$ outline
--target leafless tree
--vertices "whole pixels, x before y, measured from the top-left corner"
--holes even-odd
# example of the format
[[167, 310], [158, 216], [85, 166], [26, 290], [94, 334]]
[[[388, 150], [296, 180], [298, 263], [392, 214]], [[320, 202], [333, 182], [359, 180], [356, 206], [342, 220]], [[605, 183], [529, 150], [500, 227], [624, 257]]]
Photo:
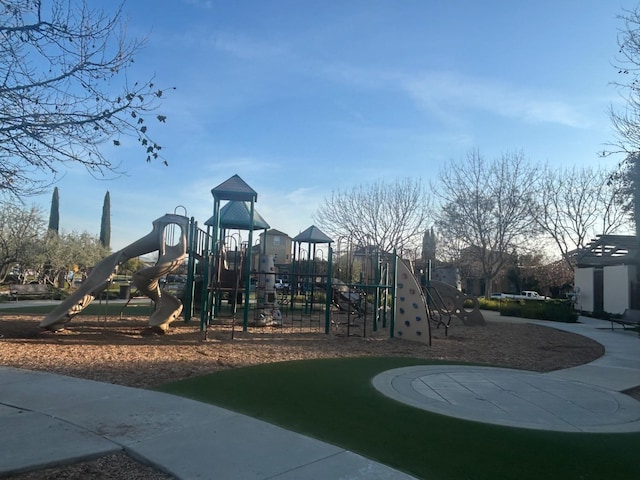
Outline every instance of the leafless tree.
[[[468, 251], [467, 244], [460, 239], [456, 237], [451, 236], [445, 232], [438, 231], [436, 235], [437, 241], [437, 245], [436, 256], [437, 260], [445, 264], [455, 267], [461, 278], [461, 279], [480, 278], [482, 273], [475, 258], [469, 259], [467, 255]], [[467, 288], [463, 284], [463, 289]]]
[[546, 168], [540, 179], [538, 193], [532, 206], [533, 217], [540, 228], [552, 241], [570, 268], [574, 267], [568, 253], [579, 248], [584, 248], [595, 236], [615, 233], [626, 227], [630, 227], [629, 217], [619, 198], [620, 193], [617, 186], [609, 180], [613, 173], [603, 168], [574, 167], [563, 169]]
[[610, 108], [610, 115], [617, 137], [617, 141], [614, 150], [621, 151], [631, 155], [640, 151], [640, 6], [632, 10], [625, 10], [623, 14], [617, 16], [623, 25], [618, 32], [618, 42], [619, 50], [614, 65], [618, 73], [618, 79], [613, 83], [617, 86], [624, 101], [623, 109]]
[[494, 279], [510, 259], [511, 253], [529, 240], [535, 229], [535, 224], [530, 214], [530, 207], [534, 194], [534, 189], [539, 173], [526, 160], [523, 153], [507, 153], [489, 161], [476, 150], [472, 150], [464, 160], [450, 162], [440, 173], [438, 182], [434, 187], [440, 202], [440, 208], [436, 224], [444, 243], [452, 244], [446, 238], [456, 239], [466, 258], [472, 259], [480, 266], [485, 282], [485, 295], [490, 295]]
[[614, 65], [618, 74], [617, 80], [613, 82], [618, 88], [625, 105], [621, 108], [611, 107], [609, 113], [616, 135], [616, 139], [611, 150], [602, 152], [605, 156], [610, 154], [623, 152], [627, 156], [620, 163], [618, 171], [612, 176], [611, 181], [622, 186], [622, 204], [627, 209], [634, 219], [636, 228], [636, 235], [640, 240], [640, 5], [631, 10], [626, 10], [618, 17], [622, 24], [617, 37], [619, 49]]
[[405, 178], [389, 182], [379, 181], [372, 184], [354, 187], [350, 190], [334, 191], [318, 209], [314, 217], [319, 227], [336, 240], [341, 238], [350, 240], [353, 244], [364, 247], [374, 246], [385, 252], [390, 252], [395, 248], [399, 252], [415, 252], [419, 247], [431, 213], [431, 202], [428, 193], [419, 179]]
[[158, 157], [161, 147], [149, 137], [147, 119], [151, 116], [163, 123], [165, 116], [152, 114], [164, 92], [151, 81], [129, 81], [127, 71], [145, 41], [127, 39], [122, 7], [117, 7], [112, 15], [90, 8], [85, 0], [5, 0], [0, 3], [0, 194], [17, 197], [40, 192], [57, 178], [63, 163], [74, 162], [82, 164], [94, 175], [118, 171], [119, 165], [106, 157], [101, 148], [106, 141], [118, 146], [123, 137], [134, 136], [140, 143], [148, 162]]

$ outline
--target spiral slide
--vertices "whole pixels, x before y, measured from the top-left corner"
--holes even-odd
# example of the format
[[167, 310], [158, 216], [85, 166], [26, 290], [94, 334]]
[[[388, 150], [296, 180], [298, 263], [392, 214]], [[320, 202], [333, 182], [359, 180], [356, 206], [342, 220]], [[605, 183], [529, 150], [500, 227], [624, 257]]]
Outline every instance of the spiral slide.
[[[40, 327], [55, 331], [63, 329], [68, 322], [94, 300], [107, 286], [118, 265], [132, 258], [158, 250], [159, 256], [157, 263], [152, 267], [140, 270], [134, 274], [133, 281], [139, 291], [150, 298], [155, 302], [156, 308], [149, 320], [149, 327], [160, 332], [166, 331], [170, 323], [180, 315], [182, 308], [180, 300], [168, 292], [161, 292], [158, 282], [160, 278], [177, 269], [183, 262], [186, 255], [187, 245], [188, 218], [180, 215], [167, 214], [153, 222], [153, 230], [147, 235], [107, 257], [97, 264], [79, 288], [46, 316], [40, 323]], [[179, 237], [176, 242], [172, 234], [177, 226], [180, 230]]]

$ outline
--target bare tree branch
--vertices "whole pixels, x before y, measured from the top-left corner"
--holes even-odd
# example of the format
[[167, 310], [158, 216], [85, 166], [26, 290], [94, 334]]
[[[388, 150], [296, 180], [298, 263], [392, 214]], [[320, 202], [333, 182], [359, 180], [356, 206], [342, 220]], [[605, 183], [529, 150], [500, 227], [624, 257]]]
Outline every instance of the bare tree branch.
[[456, 239], [468, 258], [473, 258], [480, 266], [485, 282], [485, 292], [487, 296], [491, 293], [493, 280], [511, 257], [512, 252], [529, 241], [535, 230], [535, 225], [530, 214], [530, 206], [533, 198], [534, 186], [539, 175], [536, 169], [529, 165], [522, 153], [508, 153], [492, 160], [485, 159], [478, 150], [470, 151], [464, 161], [451, 161], [441, 172], [435, 189], [442, 206], [436, 221], [440, 237]]
[[0, 185], [0, 191], [17, 197], [40, 192], [57, 178], [63, 165], [70, 162], [83, 164], [94, 176], [109, 172], [118, 173], [119, 165], [103, 155], [102, 146], [107, 142], [119, 146], [122, 137], [132, 136], [138, 140], [148, 162], [160, 157], [161, 147], [149, 137], [147, 120], [151, 117], [162, 123], [167, 117], [153, 114], [164, 91], [155, 87], [152, 80], [130, 83], [127, 78], [127, 71], [144, 44], [144, 40], [128, 40], [121, 4], [112, 15], [88, 7], [86, 1], [70, 2], [63, 0], [42, 1], [8, 0], [0, 3], [0, 171], [3, 175]]
[[334, 191], [319, 208], [314, 217], [319, 226], [333, 237], [350, 239], [352, 243], [362, 246], [374, 246], [385, 252], [391, 252], [394, 248], [401, 252], [408, 251], [415, 252], [419, 246], [431, 215], [431, 200], [419, 180], [407, 178], [389, 183], [381, 181], [368, 185], [361, 185], [345, 191]]
[[568, 254], [573, 250], [583, 248], [597, 235], [614, 233], [629, 225], [630, 219], [626, 210], [619, 201], [620, 191], [614, 183], [610, 182], [611, 172], [604, 169], [574, 167], [565, 169], [546, 169], [540, 180], [535, 206], [532, 210], [536, 222], [542, 231], [553, 241], [569, 268], [575, 267]]

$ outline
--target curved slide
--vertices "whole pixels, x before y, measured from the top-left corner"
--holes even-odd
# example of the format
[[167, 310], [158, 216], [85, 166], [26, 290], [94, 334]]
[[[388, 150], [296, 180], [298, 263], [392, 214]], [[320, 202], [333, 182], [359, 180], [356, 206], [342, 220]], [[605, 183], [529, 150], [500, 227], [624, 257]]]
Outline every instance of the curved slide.
[[[180, 300], [168, 292], [161, 292], [158, 281], [161, 277], [177, 269], [182, 263], [186, 255], [187, 245], [188, 218], [180, 215], [167, 214], [153, 222], [153, 230], [147, 235], [107, 257], [97, 264], [79, 288], [46, 316], [40, 323], [40, 327], [55, 331], [63, 329], [68, 322], [94, 300], [107, 286], [118, 265], [132, 258], [158, 250], [159, 256], [157, 263], [152, 267], [140, 270], [134, 274], [133, 280], [139, 291], [150, 298], [155, 302], [156, 308], [149, 320], [149, 326], [158, 332], [164, 332], [172, 321], [180, 315], [182, 308]], [[176, 226], [180, 228], [180, 239], [176, 242], [168, 245], [167, 236]]]

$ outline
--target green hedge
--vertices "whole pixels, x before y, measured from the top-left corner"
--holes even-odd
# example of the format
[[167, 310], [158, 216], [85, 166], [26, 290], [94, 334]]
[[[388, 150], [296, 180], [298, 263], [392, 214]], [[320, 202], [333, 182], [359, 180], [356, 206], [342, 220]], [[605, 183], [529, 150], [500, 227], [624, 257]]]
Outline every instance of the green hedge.
[[526, 318], [572, 323], [576, 322], [578, 318], [578, 313], [573, 310], [571, 302], [567, 300], [551, 300], [547, 301], [533, 300], [501, 300], [499, 311], [502, 316], [512, 316]]
[[482, 297], [478, 297], [479, 307], [481, 309], [485, 310], [500, 311], [500, 309], [502, 301], [500, 300], [493, 299], [489, 299]]

